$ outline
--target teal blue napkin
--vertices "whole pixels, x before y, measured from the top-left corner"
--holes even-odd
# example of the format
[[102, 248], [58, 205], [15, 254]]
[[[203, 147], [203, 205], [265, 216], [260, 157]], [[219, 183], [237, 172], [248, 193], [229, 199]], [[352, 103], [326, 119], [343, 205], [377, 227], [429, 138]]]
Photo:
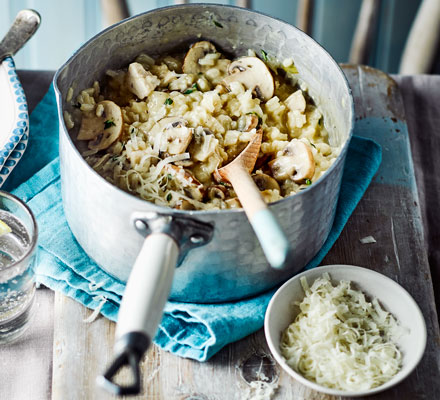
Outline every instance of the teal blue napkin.
[[[125, 286], [102, 270], [90, 259], [75, 240], [65, 220], [61, 201], [58, 150], [58, 120], [53, 89], [52, 87], [30, 116], [30, 138], [27, 151], [6, 184], [6, 188], [28, 203], [37, 218], [40, 233], [38, 255], [37, 280], [51, 289], [59, 291], [114, 321], [117, 317], [118, 309]], [[206, 305], [172, 302], [166, 304], [164, 316], [154, 340], [157, 345], [179, 356], [205, 361], [226, 345], [254, 332], [263, 326], [264, 314], [269, 301], [275, 289], [250, 299], [222, 304]], [[306, 268], [312, 268], [318, 266], [337, 238], [365, 191], [378, 168], [381, 160], [381, 149], [374, 141], [354, 136], [349, 148], [335, 221], [329, 236], [323, 247]]]

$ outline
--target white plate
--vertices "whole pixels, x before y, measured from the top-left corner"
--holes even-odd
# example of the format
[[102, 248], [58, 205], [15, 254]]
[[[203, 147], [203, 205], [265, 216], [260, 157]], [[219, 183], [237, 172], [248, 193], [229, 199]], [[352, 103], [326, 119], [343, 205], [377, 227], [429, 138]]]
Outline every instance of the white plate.
[[[332, 395], [357, 397], [374, 394], [390, 388], [400, 382], [410, 374], [420, 361], [425, 350], [427, 337], [425, 321], [419, 307], [409, 293], [393, 280], [377, 272], [364, 268], [346, 265], [331, 265], [312, 269], [295, 276], [285, 283], [273, 296], [266, 311], [264, 329], [268, 345], [275, 359], [288, 374], [301, 383], [315, 390]], [[378, 387], [363, 392], [350, 392], [328, 388], [308, 380], [288, 366], [279, 349], [281, 334], [295, 318], [299, 308], [291, 306], [294, 301], [302, 301], [304, 293], [300, 283], [300, 278], [305, 276], [310, 287], [316, 278], [321, 277], [324, 272], [328, 272], [333, 282], [347, 280], [352, 282], [362, 291], [371, 298], [376, 297], [384, 308], [392, 314], [403, 328], [405, 332], [396, 342], [402, 353], [403, 358], [401, 370], [389, 381]]]
[[2, 186], [13, 169], [17, 164], [21, 158], [27, 146], [29, 127], [29, 118], [26, 98], [23, 89], [16, 72], [13, 58], [9, 57], [0, 62], [0, 166], [0, 187]]

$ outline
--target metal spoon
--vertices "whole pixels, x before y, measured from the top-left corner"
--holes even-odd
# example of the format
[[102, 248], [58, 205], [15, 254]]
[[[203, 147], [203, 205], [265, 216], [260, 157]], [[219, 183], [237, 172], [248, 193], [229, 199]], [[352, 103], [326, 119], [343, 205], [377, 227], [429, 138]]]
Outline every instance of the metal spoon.
[[249, 220], [258, 238], [264, 253], [271, 266], [278, 269], [283, 268], [290, 252], [290, 245], [281, 227], [262, 197], [258, 188], [250, 175], [255, 165], [260, 149], [262, 138], [262, 129], [259, 129], [244, 150], [231, 162], [217, 171], [222, 179], [229, 181], [232, 185]]
[[17, 51], [21, 49], [24, 45], [33, 35], [39, 27], [41, 20], [39, 13], [33, 10], [26, 9], [20, 11], [17, 15], [11, 27], [3, 39], [0, 43], [0, 62], [4, 60], [7, 57], [13, 56]]

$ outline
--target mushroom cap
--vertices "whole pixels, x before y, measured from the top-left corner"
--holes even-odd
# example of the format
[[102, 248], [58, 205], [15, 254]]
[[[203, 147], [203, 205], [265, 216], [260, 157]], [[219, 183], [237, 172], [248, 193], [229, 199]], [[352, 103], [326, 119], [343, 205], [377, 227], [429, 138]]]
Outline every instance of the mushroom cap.
[[211, 185], [213, 186], [209, 186], [206, 190], [205, 197], [208, 199], [212, 199], [210, 200], [217, 198], [223, 200], [225, 199], [227, 192], [227, 188], [221, 185]]
[[172, 116], [160, 119], [152, 128], [148, 135], [153, 139], [155, 149], [156, 142], [158, 142], [160, 152], [161, 151], [166, 151], [172, 155], [183, 153], [185, 151], [192, 139], [193, 133], [193, 129], [187, 127], [187, 121], [181, 117]]
[[223, 79], [223, 84], [229, 87], [232, 82], [240, 82], [248, 89], [256, 92], [257, 96], [266, 101], [272, 97], [274, 93], [274, 80], [270, 71], [264, 62], [258, 58], [248, 56], [250, 57], [243, 57], [231, 63], [228, 68], [229, 75]]
[[261, 192], [269, 189], [272, 190], [276, 190], [280, 191], [280, 187], [278, 183], [275, 179], [268, 175], [263, 173], [256, 173], [258, 174], [253, 174], [252, 177], [255, 183]]
[[309, 145], [298, 139], [292, 139], [285, 148], [281, 156], [269, 162], [269, 166], [275, 179], [278, 180], [292, 179], [296, 183], [302, 182], [313, 177], [315, 170], [315, 161]]
[[183, 72], [187, 74], [196, 74], [202, 71], [202, 66], [198, 63], [199, 59], [203, 58], [206, 54], [213, 53], [217, 51], [214, 45], [208, 41], [201, 41], [193, 44], [185, 56], [182, 68]]
[[79, 132], [77, 138], [79, 140], [89, 140], [88, 146], [90, 149], [99, 151], [108, 147], [115, 142], [122, 132], [123, 124], [123, 117], [120, 107], [111, 101], [106, 100], [98, 103], [98, 106], [102, 105], [103, 111], [99, 117], [95, 113], [83, 116]]

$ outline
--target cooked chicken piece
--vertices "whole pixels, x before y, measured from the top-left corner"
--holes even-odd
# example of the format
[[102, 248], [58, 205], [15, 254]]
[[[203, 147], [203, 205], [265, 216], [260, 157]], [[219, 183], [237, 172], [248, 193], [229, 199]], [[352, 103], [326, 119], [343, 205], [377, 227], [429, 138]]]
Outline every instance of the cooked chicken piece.
[[150, 72], [145, 70], [143, 66], [139, 63], [135, 62], [129, 65], [128, 72], [126, 77], [127, 83], [129, 90], [137, 96], [141, 100], [148, 96], [160, 83], [160, 79], [158, 78]]
[[191, 146], [191, 150], [192, 158], [197, 161], [203, 162], [207, 160], [215, 151], [215, 150], [218, 145], [219, 141], [215, 138], [214, 134], [207, 129], [199, 126], [195, 129], [194, 136], [194, 140]]
[[306, 105], [306, 101], [303, 94], [301, 90], [297, 90], [297, 91], [291, 94], [284, 102], [291, 111], [298, 111], [302, 113], [305, 111]]

